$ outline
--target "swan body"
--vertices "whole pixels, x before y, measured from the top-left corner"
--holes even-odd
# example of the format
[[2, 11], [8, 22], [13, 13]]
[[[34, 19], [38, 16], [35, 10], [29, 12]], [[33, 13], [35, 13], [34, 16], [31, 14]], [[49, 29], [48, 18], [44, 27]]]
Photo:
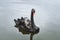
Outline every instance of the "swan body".
[[[31, 20], [30, 20], [26, 17], [23, 18], [22, 16], [20, 20], [19, 17], [16, 21], [16, 19], [14, 19], [15, 25], [16, 23], [15, 27], [18, 28], [19, 32], [22, 32], [23, 34], [27, 34], [34, 33], [34, 34], [38, 33], [37, 30], [38, 29], [39, 31], [38, 26], [37, 28], [35, 24], [34, 26], [34, 30], [31, 25]], [[22, 31], [22, 30], [23, 30], [24, 31]], [[25, 32], [26, 33], [24, 33], [24, 32]]]

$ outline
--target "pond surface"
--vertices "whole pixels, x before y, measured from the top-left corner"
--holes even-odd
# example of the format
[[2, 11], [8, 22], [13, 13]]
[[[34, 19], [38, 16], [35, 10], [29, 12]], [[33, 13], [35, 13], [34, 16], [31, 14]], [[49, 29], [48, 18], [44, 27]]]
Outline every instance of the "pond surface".
[[60, 40], [60, 0], [32, 0], [34, 1], [30, 0], [0, 0], [0, 40], [29, 40], [29, 35], [23, 35], [22, 33], [18, 32], [18, 31], [14, 26], [15, 24], [13, 20], [21, 17], [21, 16], [26, 17], [28, 17], [30, 20], [30, 13], [32, 8], [34, 8], [36, 11], [36, 13], [34, 17], [35, 24], [40, 28], [40, 32], [39, 33], [35, 35], [33, 39], [36, 40]]

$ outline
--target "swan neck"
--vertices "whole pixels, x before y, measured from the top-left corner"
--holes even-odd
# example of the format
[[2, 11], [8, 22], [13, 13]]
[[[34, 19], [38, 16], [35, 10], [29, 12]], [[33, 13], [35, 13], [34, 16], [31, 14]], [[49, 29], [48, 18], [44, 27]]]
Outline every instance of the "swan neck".
[[33, 13], [31, 13], [31, 22], [34, 26], [34, 20]]

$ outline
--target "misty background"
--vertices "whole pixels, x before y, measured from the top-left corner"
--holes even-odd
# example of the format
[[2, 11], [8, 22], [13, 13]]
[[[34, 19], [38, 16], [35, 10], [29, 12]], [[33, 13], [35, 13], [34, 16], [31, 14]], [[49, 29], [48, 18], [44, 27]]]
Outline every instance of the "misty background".
[[28, 17], [30, 19], [31, 10], [33, 7], [36, 11], [36, 13], [34, 17], [35, 24], [40, 28], [40, 32], [38, 34], [34, 35], [34, 38], [32, 39], [37, 40], [60, 40], [60, 0], [0, 0], [0, 40], [29, 40], [29, 35], [23, 35], [22, 33], [18, 32], [18, 30], [14, 27], [15, 23], [14, 24], [14, 19], [20, 18], [21, 16], [26, 17]]

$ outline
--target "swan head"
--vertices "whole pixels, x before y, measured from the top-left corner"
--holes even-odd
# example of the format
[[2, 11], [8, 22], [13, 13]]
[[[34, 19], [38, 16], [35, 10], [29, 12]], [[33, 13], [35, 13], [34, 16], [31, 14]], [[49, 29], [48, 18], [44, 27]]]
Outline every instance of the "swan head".
[[34, 7], [31, 11], [32, 15], [36, 14], [35, 13], [35, 11]]

